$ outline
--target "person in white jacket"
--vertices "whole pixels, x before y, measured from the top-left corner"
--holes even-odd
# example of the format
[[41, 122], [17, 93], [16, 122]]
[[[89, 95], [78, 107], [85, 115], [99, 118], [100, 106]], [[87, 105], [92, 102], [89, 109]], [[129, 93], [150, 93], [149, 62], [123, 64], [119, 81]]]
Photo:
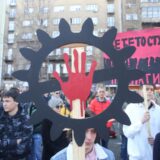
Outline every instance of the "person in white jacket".
[[[128, 143], [127, 147], [129, 158], [129, 160], [152, 160], [153, 154], [153, 145], [155, 136], [159, 131], [160, 133], [160, 106], [157, 105], [153, 100], [153, 94], [154, 90], [153, 86], [147, 84], [146, 88], [148, 104], [149, 105], [147, 110], [143, 103], [131, 103], [126, 107], [125, 111], [129, 118], [131, 122], [131, 125], [127, 126], [128, 125], [123, 125], [123, 130], [124, 134], [128, 139]], [[150, 131], [151, 135], [149, 135], [148, 128]]]

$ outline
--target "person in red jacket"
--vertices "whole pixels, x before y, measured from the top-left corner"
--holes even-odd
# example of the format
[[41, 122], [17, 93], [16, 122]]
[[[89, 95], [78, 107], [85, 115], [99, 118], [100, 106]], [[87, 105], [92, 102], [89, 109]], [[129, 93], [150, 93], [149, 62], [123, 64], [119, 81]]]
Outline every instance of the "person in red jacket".
[[108, 108], [111, 102], [109, 101], [111, 100], [107, 100], [106, 96], [104, 95], [106, 95], [106, 91], [104, 87], [100, 86], [99, 88], [98, 86], [97, 92], [97, 96], [91, 101], [89, 105], [89, 109], [96, 115], [97, 115], [99, 114], [107, 108]]
[[[106, 94], [106, 90], [104, 86], [99, 86], [97, 89], [97, 96], [90, 102], [89, 107], [88, 105], [90, 111], [91, 111], [93, 115], [97, 115], [99, 114], [108, 108], [111, 103], [111, 102], [108, 98], [107, 100]], [[109, 120], [106, 125], [106, 126], [109, 130], [109, 132], [114, 132], [110, 130], [112, 126], [112, 120]], [[103, 140], [102, 141], [102, 145], [103, 147], [107, 147], [108, 146], [108, 142], [107, 142]], [[107, 137], [107, 134], [106, 135]]]

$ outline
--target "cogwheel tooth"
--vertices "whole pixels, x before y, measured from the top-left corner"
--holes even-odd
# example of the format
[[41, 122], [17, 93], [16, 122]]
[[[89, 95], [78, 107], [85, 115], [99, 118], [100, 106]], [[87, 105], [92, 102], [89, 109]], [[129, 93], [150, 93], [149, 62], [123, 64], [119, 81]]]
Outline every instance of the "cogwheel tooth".
[[83, 143], [85, 138], [85, 132], [84, 128], [82, 132], [82, 129], [80, 133], [79, 134], [79, 129], [74, 129], [74, 134], [75, 140], [78, 145], [78, 146], [82, 146]]
[[39, 41], [44, 45], [46, 45], [50, 43], [51, 39], [49, 35], [47, 35], [49, 34], [44, 31], [40, 29], [38, 29], [37, 32], [37, 36]]
[[119, 50], [117, 50], [117, 54], [116, 58], [120, 61], [122, 61], [122, 62], [126, 60], [133, 55], [136, 49], [134, 46], [128, 46]]
[[[117, 29], [115, 27], [111, 27], [108, 31], [104, 33], [103, 38], [102, 36], [101, 41], [106, 43], [106, 46], [110, 48], [112, 45], [113, 47], [113, 41], [114, 41], [117, 34]], [[107, 38], [110, 37], [109, 39]]]
[[89, 33], [92, 37], [93, 36], [93, 32], [94, 28], [93, 23], [91, 18], [88, 18], [83, 24], [81, 32], [85, 32], [88, 36]]
[[29, 48], [21, 48], [20, 51], [22, 55], [22, 56], [31, 61], [32, 61], [33, 57], [37, 56], [36, 55], [35, 56], [36, 52]]
[[135, 80], [139, 79], [145, 75], [145, 72], [135, 69], [131, 70], [128, 70], [126, 74], [127, 74], [127, 78], [129, 79], [129, 83], [131, 80]]
[[129, 91], [127, 95], [126, 100], [128, 103], [140, 103], [144, 101], [144, 100], [140, 95], [135, 92], [131, 91]]
[[102, 139], [107, 140], [108, 136], [109, 136], [109, 132], [105, 125], [105, 123], [102, 128], [102, 124], [98, 129], [98, 131], [97, 129], [98, 134]]
[[28, 70], [19, 70], [17, 71], [16, 71], [13, 73], [12, 74], [14, 77], [22, 81], [27, 81], [28, 79]]
[[63, 35], [64, 34], [65, 35], [67, 33], [71, 33], [71, 30], [69, 25], [66, 20], [62, 18], [60, 21], [59, 28], [60, 34]]

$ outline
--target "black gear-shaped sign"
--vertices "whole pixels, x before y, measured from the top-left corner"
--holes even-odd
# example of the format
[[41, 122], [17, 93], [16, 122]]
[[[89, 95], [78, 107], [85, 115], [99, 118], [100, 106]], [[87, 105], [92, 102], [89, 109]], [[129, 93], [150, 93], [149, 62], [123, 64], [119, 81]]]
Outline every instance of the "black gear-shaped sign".
[[[106, 139], [106, 123], [108, 120], [113, 118], [123, 124], [129, 125], [130, 121], [127, 115], [122, 111], [122, 106], [125, 102], [132, 103], [142, 102], [143, 98], [128, 89], [128, 86], [131, 80], [135, 80], [141, 78], [145, 74], [138, 70], [128, 70], [125, 65], [125, 61], [135, 52], [135, 47], [131, 46], [126, 47], [119, 50], [116, 50], [113, 45], [117, 32], [116, 28], [113, 27], [106, 32], [102, 37], [97, 37], [93, 35], [93, 21], [89, 18], [83, 23], [82, 30], [78, 33], [73, 33], [70, 28], [69, 24], [63, 19], [61, 19], [59, 26], [60, 35], [56, 38], [52, 38], [45, 32], [41, 30], [37, 30], [37, 34], [38, 38], [42, 45], [42, 46], [36, 53], [33, 49], [25, 48], [20, 49], [21, 54], [28, 60], [31, 62], [30, 68], [27, 70], [20, 70], [13, 73], [13, 76], [22, 81], [27, 81], [29, 85], [29, 90], [21, 94], [19, 98], [20, 102], [35, 102], [37, 107], [37, 111], [31, 116], [31, 123], [36, 124], [40, 122], [44, 119], [49, 119], [52, 123], [51, 136], [53, 140], [59, 137], [62, 132], [63, 128], [70, 128], [74, 130], [74, 136], [76, 141], [78, 145], [82, 145], [85, 137], [85, 130], [88, 128], [95, 128], [101, 138]], [[73, 43], [82, 43], [94, 46], [98, 48], [102, 51], [107, 54], [112, 61], [114, 67], [107, 69], [100, 70], [95, 71], [93, 78], [93, 83], [95, 83], [113, 79], [117, 79], [118, 84], [118, 88], [114, 99], [109, 107], [105, 111], [98, 115], [93, 117], [82, 119], [73, 119], [62, 116], [55, 112], [54, 113], [43, 98], [43, 94], [62, 89], [60, 88], [59, 82], [55, 79], [44, 82], [39, 82], [39, 75], [42, 64], [45, 60], [49, 53], [50, 53], [55, 49], [68, 44], [72, 44]], [[63, 81], [67, 81], [67, 78], [61, 77]]]

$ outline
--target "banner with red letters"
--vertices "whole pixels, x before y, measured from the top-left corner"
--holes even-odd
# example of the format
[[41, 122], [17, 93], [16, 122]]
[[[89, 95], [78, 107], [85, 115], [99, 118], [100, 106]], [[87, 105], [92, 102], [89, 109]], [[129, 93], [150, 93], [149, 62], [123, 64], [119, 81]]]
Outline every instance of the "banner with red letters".
[[[153, 29], [148, 29], [133, 31], [118, 33], [114, 42], [114, 45], [116, 49], [120, 49], [125, 47], [126, 46], [134, 46], [136, 47], [136, 51], [134, 53], [131, 58], [126, 61], [126, 64], [129, 69], [138, 69], [143, 71], [146, 72], [145, 77], [141, 79], [134, 81], [131, 82], [132, 85], [152, 84], [160, 84], [160, 28], [151, 28]], [[108, 68], [112, 66], [112, 62], [106, 56], [106, 54], [104, 54], [105, 68]], [[110, 84], [116, 84], [116, 80], [111, 80], [112, 81], [106, 83]]]

